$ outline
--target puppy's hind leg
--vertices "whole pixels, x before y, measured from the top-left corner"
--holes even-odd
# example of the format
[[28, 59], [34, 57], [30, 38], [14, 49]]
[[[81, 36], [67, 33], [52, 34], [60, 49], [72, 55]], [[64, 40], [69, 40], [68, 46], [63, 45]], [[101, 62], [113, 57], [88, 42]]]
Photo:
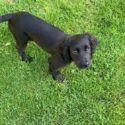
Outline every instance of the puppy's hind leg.
[[17, 36], [19, 37], [15, 36], [16, 42], [16, 47], [18, 52], [21, 57], [21, 60], [26, 62], [30, 62], [34, 59], [30, 56], [28, 55], [26, 55], [25, 51], [29, 38], [28, 40], [28, 36], [23, 35], [19, 35]]

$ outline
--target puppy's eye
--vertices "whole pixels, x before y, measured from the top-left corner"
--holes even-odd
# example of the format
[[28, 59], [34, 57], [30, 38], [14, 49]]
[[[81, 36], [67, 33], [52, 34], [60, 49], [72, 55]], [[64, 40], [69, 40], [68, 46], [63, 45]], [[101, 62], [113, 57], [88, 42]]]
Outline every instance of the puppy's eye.
[[78, 48], [75, 49], [71, 52], [74, 54], [79, 54], [80, 53], [80, 49]]
[[84, 48], [85, 51], [87, 51], [91, 48], [90, 47], [86, 45]]

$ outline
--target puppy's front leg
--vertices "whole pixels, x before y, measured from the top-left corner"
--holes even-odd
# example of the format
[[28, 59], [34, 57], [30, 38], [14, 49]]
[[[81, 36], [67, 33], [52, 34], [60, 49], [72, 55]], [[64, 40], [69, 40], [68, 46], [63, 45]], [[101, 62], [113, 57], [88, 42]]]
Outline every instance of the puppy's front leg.
[[51, 73], [54, 80], [61, 81], [61, 83], [64, 79], [64, 78], [58, 70], [53, 70]]
[[65, 66], [64, 62], [62, 60], [59, 56], [55, 56], [53, 57], [48, 59], [49, 67], [49, 72], [51, 73], [54, 80], [63, 81], [64, 79], [64, 78], [61, 74], [59, 70], [61, 67]]

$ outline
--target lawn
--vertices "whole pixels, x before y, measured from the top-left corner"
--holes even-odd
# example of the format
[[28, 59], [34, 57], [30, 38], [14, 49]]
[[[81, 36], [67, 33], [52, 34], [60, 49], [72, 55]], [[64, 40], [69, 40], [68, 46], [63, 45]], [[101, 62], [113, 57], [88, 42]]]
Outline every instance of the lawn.
[[78, 70], [76, 66], [72, 64], [63, 69], [62, 72], [66, 78], [63, 83], [55, 81], [52, 78], [48, 73], [48, 68], [47, 59], [49, 55], [39, 48], [36, 44], [32, 43], [28, 44], [27, 52], [34, 57], [34, 61], [30, 64], [21, 62], [15, 47], [15, 41], [7, 27], [7, 23], [1, 23], [0, 26], [0, 125], [125, 125], [125, 1], [123, 0], [25, 0], [0, 0], [0, 15], [12, 12], [22, 11], [27, 11], [59, 27], [67, 33], [76, 34], [86, 32], [90, 32], [96, 36], [100, 41], [96, 52], [93, 59], [92, 69], [88, 70]]

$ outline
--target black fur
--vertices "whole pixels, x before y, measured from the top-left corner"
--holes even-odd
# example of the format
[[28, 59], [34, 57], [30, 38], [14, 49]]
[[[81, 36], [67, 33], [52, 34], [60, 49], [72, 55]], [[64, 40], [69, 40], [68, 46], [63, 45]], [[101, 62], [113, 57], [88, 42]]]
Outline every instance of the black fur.
[[76, 35], [69, 35], [63, 32], [63, 31], [56, 27], [33, 15], [29, 13], [25, 12], [19, 12], [17, 13], [0, 16], [0, 22], [8, 21], [8, 24], [9, 28], [13, 35], [16, 41], [16, 45], [18, 52], [21, 57], [23, 61], [30, 62], [32, 61], [32, 57], [28, 56], [25, 52], [25, 51], [28, 41], [34, 41], [42, 48], [52, 56], [48, 60], [49, 66], [49, 70], [53, 77], [53, 79], [62, 81], [64, 79], [63, 78], [59, 71], [60, 68], [74, 61], [78, 68], [89, 68], [91, 63], [91, 59], [97, 45], [97, 41], [95, 37], [88, 33]]

